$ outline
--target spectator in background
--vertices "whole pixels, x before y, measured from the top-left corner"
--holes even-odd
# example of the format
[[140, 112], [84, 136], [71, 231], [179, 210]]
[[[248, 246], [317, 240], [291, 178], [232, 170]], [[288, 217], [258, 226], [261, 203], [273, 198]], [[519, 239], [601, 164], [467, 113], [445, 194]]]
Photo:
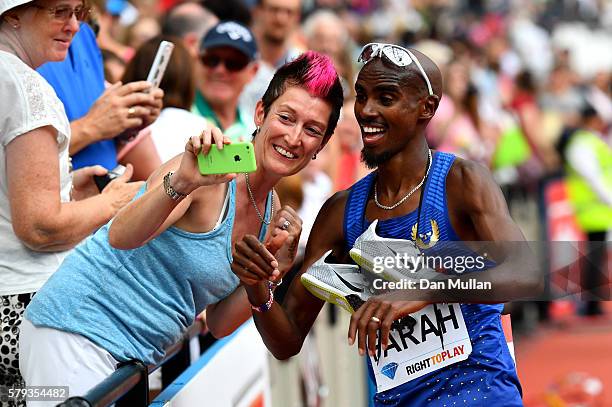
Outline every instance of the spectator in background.
[[363, 145], [361, 134], [361, 129], [354, 114], [354, 99], [349, 99], [345, 101], [335, 135], [326, 151], [330, 157], [328, 164], [330, 169], [328, 172], [333, 180], [333, 192], [344, 190], [348, 188], [354, 183], [366, 175], [369, 171], [361, 160], [361, 152]]
[[107, 172], [100, 166], [83, 168], [73, 173], [70, 166], [69, 149], [71, 129], [62, 104], [51, 87], [34, 69], [47, 61], [60, 61], [67, 56], [70, 43], [79, 29], [79, 23], [87, 14], [86, 6], [79, 0], [49, 0], [39, 4], [23, 0], [11, 0], [0, 3], [0, 88], [2, 96], [0, 103], [0, 233], [0, 314], [2, 318], [3, 333], [0, 339], [0, 386], [24, 387], [18, 369], [18, 337], [24, 309], [34, 294], [56, 270], [70, 250], [107, 221], [132, 198], [141, 184], [137, 183], [127, 184], [133, 170], [129, 167], [124, 175], [113, 181], [99, 195], [92, 175], [103, 175]]
[[116, 83], [122, 78], [126, 65], [125, 61], [112, 52], [107, 50], [101, 50], [104, 68], [104, 77], [106, 82], [111, 83]]
[[237, 103], [246, 84], [253, 79], [258, 69], [257, 52], [257, 46], [252, 33], [248, 28], [234, 21], [222, 22], [211, 28], [201, 41], [199, 62], [201, 74], [196, 77], [196, 87], [195, 102], [191, 111], [208, 120], [221, 129], [224, 134], [234, 141], [241, 140], [250, 140], [251, 134], [255, 128], [252, 117], [242, 110]]
[[452, 153], [462, 158], [476, 161], [488, 166], [494, 144], [493, 140], [488, 140], [483, 136], [481, 129], [484, 125], [479, 113], [476, 88], [470, 83], [469, 68], [465, 62], [456, 61], [449, 64], [446, 69], [445, 82], [445, 93], [441, 100], [436, 114], [432, 119], [426, 131], [428, 141], [432, 147], [442, 151]]
[[244, 90], [240, 99], [240, 108], [250, 117], [254, 114], [256, 102], [261, 98], [276, 69], [285, 63], [297, 57], [303, 51], [294, 46], [294, 35], [299, 26], [301, 11], [301, 0], [258, 0], [252, 11], [253, 15], [253, 31], [258, 47], [260, 60], [257, 74]]
[[136, 50], [145, 42], [160, 34], [161, 28], [157, 20], [152, 17], [141, 17], [129, 27], [127, 31], [127, 37], [126, 41], [129, 46]]
[[584, 101], [579, 91], [576, 86], [576, 74], [566, 65], [557, 65], [550, 74], [546, 88], [540, 97], [538, 101], [541, 107], [544, 112], [553, 113], [563, 120], [564, 125], [571, 127], [576, 127], [580, 120], [580, 114]]
[[201, 40], [208, 30], [220, 22], [217, 17], [199, 3], [187, 1], [177, 5], [169, 11], [162, 26], [162, 35], [176, 37], [182, 39], [183, 43], [193, 57], [195, 63], [199, 54], [199, 49]]
[[354, 72], [351, 51], [350, 39], [348, 30], [341, 19], [331, 11], [327, 10], [318, 10], [311, 14], [303, 25], [303, 30], [306, 41], [306, 45], [307, 49], [314, 50], [326, 54], [331, 57], [343, 82], [343, 87], [346, 95], [353, 93]]
[[582, 289], [588, 293], [584, 311], [585, 315], [600, 315], [602, 311], [599, 300], [607, 298], [601, 287], [604, 281], [603, 275], [607, 269], [606, 248], [605, 242], [607, 232], [612, 230], [612, 149], [603, 137], [608, 125], [593, 107], [587, 106], [581, 113], [582, 120], [580, 128], [571, 134], [564, 149], [564, 156], [566, 160], [567, 183], [569, 198], [575, 210], [577, 220], [580, 227], [587, 235], [589, 243], [587, 254], [587, 265], [582, 275]]
[[187, 141], [193, 136], [198, 136], [206, 126], [206, 119], [191, 112], [190, 109], [194, 100], [195, 92], [192, 60], [188, 50], [178, 38], [165, 36], [158, 36], [144, 43], [127, 66], [123, 81], [137, 81], [147, 77], [149, 68], [153, 62], [158, 46], [162, 40], [173, 42], [175, 46], [160, 87], [164, 92], [163, 109], [158, 119], [149, 127], [156, 152], [152, 153], [159, 157], [163, 163], [183, 152]]
[[[71, 122], [72, 136], [70, 143], [70, 153], [73, 159], [74, 169], [92, 165], [101, 165], [110, 171], [117, 166], [117, 137], [129, 129], [147, 126], [156, 119], [161, 109], [163, 92], [159, 88], [147, 93], [151, 85], [144, 81], [126, 84], [116, 83], [105, 89], [105, 85], [101, 53], [96, 42], [96, 37], [89, 25], [84, 23], [72, 43], [68, 51], [68, 56], [64, 61], [48, 63], [38, 68], [39, 72], [51, 85], [64, 105], [68, 118]], [[136, 179], [146, 179], [146, 175], [142, 175], [139, 167], [144, 163], [135, 163]]]

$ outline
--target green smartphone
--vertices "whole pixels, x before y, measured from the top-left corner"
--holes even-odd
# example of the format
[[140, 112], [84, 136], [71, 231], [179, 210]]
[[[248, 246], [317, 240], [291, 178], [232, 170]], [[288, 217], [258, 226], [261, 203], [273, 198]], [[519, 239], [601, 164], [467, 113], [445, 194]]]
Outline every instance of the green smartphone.
[[226, 144], [221, 151], [213, 144], [208, 154], [203, 156], [202, 152], [198, 154], [198, 162], [199, 170], [202, 175], [251, 172], [256, 171], [256, 163], [253, 144], [250, 142], [236, 142], [238, 143]]

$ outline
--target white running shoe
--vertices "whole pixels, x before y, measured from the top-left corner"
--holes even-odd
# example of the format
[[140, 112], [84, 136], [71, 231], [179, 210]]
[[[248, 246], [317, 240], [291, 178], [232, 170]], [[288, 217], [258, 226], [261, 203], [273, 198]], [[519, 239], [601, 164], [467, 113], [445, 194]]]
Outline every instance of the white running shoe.
[[354, 313], [370, 296], [370, 285], [363, 274], [360, 270], [359, 266], [350, 264], [334, 264], [326, 263], [325, 259], [333, 251], [329, 250], [308, 269], [301, 277], [301, 282], [310, 293], [327, 302], [338, 305], [350, 313]]
[[[377, 278], [381, 278], [388, 281], [400, 281], [406, 279], [434, 279], [438, 274], [434, 270], [422, 267], [424, 262], [421, 252], [411, 240], [384, 238], [377, 235], [376, 232], [377, 220], [374, 220], [370, 226], [366, 229], [362, 235], [358, 237], [349, 253], [351, 258], [364, 270], [375, 275]], [[391, 267], [386, 267], [385, 262], [391, 263]]]

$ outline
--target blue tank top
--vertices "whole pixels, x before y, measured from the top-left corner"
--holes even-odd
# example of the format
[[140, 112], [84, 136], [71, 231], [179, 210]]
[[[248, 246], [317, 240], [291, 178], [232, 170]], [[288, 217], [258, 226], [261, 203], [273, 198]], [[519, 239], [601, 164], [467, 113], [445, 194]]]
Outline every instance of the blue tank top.
[[[33, 298], [26, 310], [25, 317], [37, 326], [49, 327], [82, 335], [109, 352], [118, 361], [137, 359], [149, 364], [158, 364], [163, 358], [165, 349], [180, 340], [185, 330], [194, 322], [195, 316], [208, 306], [225, 298], [237, 288], [239, 280], [232, 271], [231, 237], [235, 216], [235, 181], [228, 183], [229, 203], [226, 217], [216, 230], [205, 233], [191, 233], [172, 226], [140, 248], [129, 250], [114, 249], [108, 242], [109, 222], [77, 247]], [[272, 200], [269, 194], [266, 209], [266, 217], [270, 213]], [[259, 235], [261, 241], [266, 233], [266, 227], [264, 223]], [[138, 196], [145, 192], [143, 187]]]
[[[374, 401], [376, 405], [407, 406], [488, 406], [492, 405], [521, 406], [521, 389], [514, 363], [508, 349], [501, 324], [502, 304], [460, 304], [472, 345], [472, 352], [467, 359], [412, 380], [397, 387], [375, 395]], [[455, 158], [451, 153], [435, 152], [432, 166], [424, 189], [417, 235], [424, 244], [431, 244], [430, 248], [424, 250], [426, 254], [434, 254], [441, 248], [436, 248], [435, 241], [460, 241], [453, 229], [448, 215], [446, 195], [446, 178]], [[344, 233], [347, 253], [353, 246], [355, 241], [371, 223], [365, 217], [365, 210], [377, 173], [373, 172], [359, 181], [350, 189], [344, 215]], [[382, 237], [414, 240], [413, 227], [417, 222], [417, 209], [404, 216], [378, 221], [377, 234]], [[370, 375], [373, 379], [372, 369], [368, 358]], [[458, 252], [451, 255], [462, 255]]]

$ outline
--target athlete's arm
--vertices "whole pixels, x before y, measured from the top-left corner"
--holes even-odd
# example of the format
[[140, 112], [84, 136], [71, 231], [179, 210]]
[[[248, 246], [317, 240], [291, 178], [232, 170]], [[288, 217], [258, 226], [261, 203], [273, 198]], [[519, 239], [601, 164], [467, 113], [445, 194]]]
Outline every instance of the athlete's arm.
[[[286, 359], [297, 354], [300, 350], [304, 340], [322, 307], [323, 302], [308, 292], [301, 283], [300, 277], [308, 268], [312, 264], [331, 248], [338, 257], [342, 253], [343, 245], [343, 218], [347, 192], [340, 192], [331, 197], [323, 206], [318, 215], [310, 235], [306, 250], [303, 267], [291, 284], [282, 307], [277, 302], [266, 312], [253, 312], [255, 323], [267, 347], [274, 356], [279, 359]], [[241, 267], [231, 267], [245, 284], [246, 290], [250, 304], [258, 305], [266, 303], [269, 298], [267, 283], [264, 276], [259, 282], [253, 283], [253, 274], [246, 276]]]

